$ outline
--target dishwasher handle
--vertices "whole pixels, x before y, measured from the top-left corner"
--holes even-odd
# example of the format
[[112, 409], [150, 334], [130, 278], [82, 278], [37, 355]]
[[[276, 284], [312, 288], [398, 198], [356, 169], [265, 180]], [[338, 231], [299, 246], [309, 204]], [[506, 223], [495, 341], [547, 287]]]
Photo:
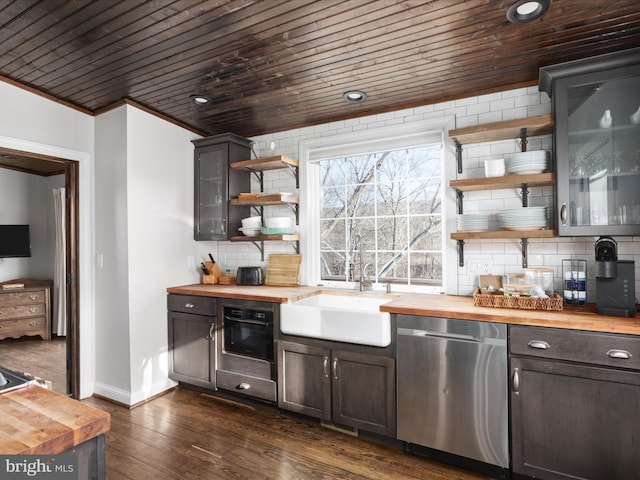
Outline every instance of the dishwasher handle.
[[482, 337], [478, 337], [471, 335], [446, 332], [447, 333], [418, 329], [402, 328], [398, 328], [397, 331], [398, 336], [404, 336], [419, 337], [440, 339], [447, 340], [466, 341], [468, 342], [493, 344], [502, 346], [506, 346], [506, 339], [502, 339]]

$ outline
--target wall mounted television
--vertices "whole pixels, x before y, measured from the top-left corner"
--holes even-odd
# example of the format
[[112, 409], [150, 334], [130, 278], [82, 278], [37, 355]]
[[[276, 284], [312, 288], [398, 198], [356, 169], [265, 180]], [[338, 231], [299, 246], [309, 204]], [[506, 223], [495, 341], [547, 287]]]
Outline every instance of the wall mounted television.
[[31, 257], [31, 246], [29, 225], [0, 225], [0, 258], [17, 257]]

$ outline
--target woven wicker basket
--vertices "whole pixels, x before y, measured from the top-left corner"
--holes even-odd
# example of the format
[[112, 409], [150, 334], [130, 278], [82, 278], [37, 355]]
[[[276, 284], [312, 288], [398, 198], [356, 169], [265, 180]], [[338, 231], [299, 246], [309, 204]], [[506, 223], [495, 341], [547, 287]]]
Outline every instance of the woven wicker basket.
[[474, 301], [474, 306], [498, 308], [505, 308], [534, 310], [563, 311], [563, 299], [558, 294], [554, 292], [554, 296], [550, 298], [542, 298], [515, 296], [506, 296], [499, 292], [491, 293], [482, 293], [479, 288], [473, 295]]

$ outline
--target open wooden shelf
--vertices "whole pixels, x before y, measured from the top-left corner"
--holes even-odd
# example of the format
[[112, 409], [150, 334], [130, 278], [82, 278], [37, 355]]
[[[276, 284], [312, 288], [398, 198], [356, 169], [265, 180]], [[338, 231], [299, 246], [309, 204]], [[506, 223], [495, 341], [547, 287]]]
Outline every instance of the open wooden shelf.
[[456, 180], [451, 180], [449, 186], [459, 191], [477, 191], [512, 188], [518, 188], [525, 184], [530, 187], [554, 185], [555, 181], [555, 173], [542, 173], [540, 174], [516, 175], [511, 175], [499, 177], [479, 178]]
[[253, 206], [281, 205], [284, 204], [299, 204], [299, 198], [291, 195], [275, 194], [270, 194], [268, 195], [263, 195], [259, 197], [239, 198], [230, 199], [230, 205]]
[[448, 137], [455, 139], [461, 144], [479, 143], [512, 139], [520, 138], [522, 135], [522, 129], [525, 129], [527, 137], [551, 134], [553, 130], [553, 117], [550, 113], [540, 116], [497, 122], [475, 126], [467, 127], [451, 130]]
[[259, 241], [299, 241], [299, 234], [283, 234], [281, 235], [260, 235], [251, 237], [243, 235], [233, 236], [231, 237], [231, 241], [250, 241], [254, 242]]
[[479, 239], [511, 239], [534, 238], [552, 238], [556, 236], [556, 230], [545, 230], [535, 230], [517, 231], [501, 230], [481, 232], [455, 232], [451, 233], [451, 239], [456, 240]]
[[296, 160], [283, 155], [267, 157], [237, 162], [230, 164], [230, 168], [251, 171], [263, 171], [281, 169], [289, 166], [298, 168], [299, 162]]

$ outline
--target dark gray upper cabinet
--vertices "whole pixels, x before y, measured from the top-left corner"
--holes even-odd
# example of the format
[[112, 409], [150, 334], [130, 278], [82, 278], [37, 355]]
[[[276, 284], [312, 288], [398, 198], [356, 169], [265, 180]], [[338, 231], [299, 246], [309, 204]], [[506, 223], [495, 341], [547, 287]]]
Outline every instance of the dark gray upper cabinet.
[[239, 193], [250, 192], [250, 175], [247, 171], [229, 169], [229, 164], [250, 159], [252, 141], [233, 134], [229, 133], [192, 141], [195, 146], [194, 157], [194, 195], [195, 199], [194, 218], [194, 240], [227, 240], [233, 235], [237, 235], [238, 229], [241, 225], [241, 219], [250, 216], [249, 207], [239, 207], [229, 208], [229, 198], [238, 196]]
[[552, 96], [554, 113], [554, 146], [557, 174], [557, 202], [558, 234], [562, 236], [640, 235], [640, 112], [640, 48], [542, 68], [540, 69], [540, 89]]

